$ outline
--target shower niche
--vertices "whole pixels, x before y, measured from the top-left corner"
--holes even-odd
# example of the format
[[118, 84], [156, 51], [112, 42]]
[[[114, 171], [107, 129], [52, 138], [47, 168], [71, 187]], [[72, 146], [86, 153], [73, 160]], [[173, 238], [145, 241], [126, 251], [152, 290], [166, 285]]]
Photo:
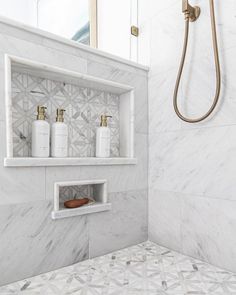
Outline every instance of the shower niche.
[[[107, 191], [107, 180], [101, 180], [95, 179], [97, 180], [84, 180], [76, 181], [56, 182], [54, 185], [54, 207], [53, 211], [51, 215], [52, 219], [58, 219], [76, 216], [107, 211], [111, 210], [111, 203], [108, 202]], [[64, 203], [66, 201], [81, 198], [87, 198], [90, 200], [89, 203], [80, 207], [71, 209], [65, 208]]]
[[[4, 166], [56, 166], [79, 165], [111, 165], [136, 164], [137, 160], [134, 157], [134, 89], [128, 85], [121, 84], [57, 67], [13, 56], [5, 55], [6, 115], [7, 156], [4, 161]], [[36, 118], [36, 110], [38, 105], [43, 105], [47, 107], [47, 120], [51, 124], [55, 121], [56, 111], [57, 107], [66, 109], [65, 118], [65, 122], [68, 126], [69, 134], [68, 153], [68, 157], [64, 158], [35, 158], [31, 157], [31, 129], [32, 123]], [[95, 133], [100, 121], [101, 114], [107, 114], [112, 116], [109, 126], [111, 131], [111, 158], [95, 158]]]

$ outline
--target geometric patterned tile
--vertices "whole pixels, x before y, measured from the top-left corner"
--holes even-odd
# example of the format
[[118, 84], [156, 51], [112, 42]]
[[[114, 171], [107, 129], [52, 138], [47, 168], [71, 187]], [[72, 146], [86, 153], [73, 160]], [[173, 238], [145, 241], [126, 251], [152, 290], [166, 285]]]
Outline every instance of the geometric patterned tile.
[[0, 294], [39, 294], [48, 295], [52, 294], [61, 295], [71, 294], [88, 295], [148, 295], [208, 295], [236, 295], [236, 275], [203, 262], [180, 254], [150, 242], [147, 242], [103, 256], [78, 263], [74, 265], [18, 282], [6, 286], [0, 287]]
[[31, 156], [31, 126], [36, 117], [36, 113], [37, 105], [43, 105], [47, 107], [47, 120], [51, 123], [55, 122], [56, 110], [58, 107], [66, 109], [65, 116], [65, 121], [68, 126], [69, 134], [69, 150], [68, 152], [70, 157], [91, 157], [95, 155], [95, 135], [96, 127], [99, 126], [101, 114], [108, 114], [113, 116], [109, 123], [111, 131], [111, 156], [115, 157], [119, 157], [119, 96], [111, 93], [105, 92], [70, 84], [38, 77], [16, 71], [12, 71], [12, 78], [13, 132], [13, 149], [14, 157], [26, 157]]
[[73, 199], [88, 198], [93, 198], [93, 186], [91, 185], [78, 185], [74, 186], [61, 186], [59, 189], [59, 201], [60, 203], [64, 203], [65, 201]]

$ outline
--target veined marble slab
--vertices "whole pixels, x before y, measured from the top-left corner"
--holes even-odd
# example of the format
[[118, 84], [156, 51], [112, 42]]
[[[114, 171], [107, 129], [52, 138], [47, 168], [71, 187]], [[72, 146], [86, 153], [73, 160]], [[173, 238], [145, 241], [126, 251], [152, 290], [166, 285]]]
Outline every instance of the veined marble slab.
[[1, 235], [0, 242], [0, 270], [1, 274], [0, 279], [0, 285], [45, 272], [56, 269], [63, 266], [69, 265], [88, 258], [89, 256], [89, 244], [88, 225], [86, 216], [63, 219], [55, 222], [51, 218], [51, 212], [53, 209], [53, 204], [49, 201], [40, 201], [15, 205], [10, 205], [0, 206], [0, 231]]
[[[181, 56], [184, 36], [184, 16], [181, 10], [181, 1], [177, 0], [154, 1], [140, 0], [140, 29], [143, 35], [141, 40], [146, 40], [145, 51], [140, 51], [143, 61], [148, 54], [150, 58], [149, 86], [149, 237], [159, 243], [218, 265], [235, 271], [235, 217], [236, 184], [235, 180], [236, 170], [236, 91], [235, 85], [236, 69], [235, 51], [236, 47], [236, 32], [235, 19], [236, 5], [235, 0], [221, 1], [214, 1], [222, 80], [220, 99], [216, 109], [208, 119], [198, 124], [188, 124], [182, 121], [176, 116], [173, 106], [173, 94]], [[215, 93], [215, 69], [212, 42], [209, 1], [200, 0], [190, 3], [201, 7], [201, 14], [198, 20], [190, 25], [188, 49], [185, 66], [180, 86], [178, 99], [180, 108], [183, 114], [194, 118], [206, 113], [212, 103]], [[213, 290], [214, 295], [219, 291]]]
[[236, 184], [235, 180], [236, 170], [236, 125], [226, 126], [210, 128], [183, 130], [176, 132], [169, 132], [157, 134], [153, 134], [150, 138], [150, 151], [149, 158], [150, 164], [149, 168], [150, 176], [150, 186], [155, 189], [166, 191], [179, 192], [196, 195], [215, 198], [221, 198], [231, 200], [236, 200]]
[[118, 192], [109, 194], [109, 201], [112, 205], [111, 211], [106, 212], [103, 214], [92, 214], [89, 219], [90, 253], [90, 257], [95, 257], [119, 249], [135, 244], [138, 242], [142, 242], [147, 240], [147, 220], [148, 216], [147, 199], [147, 190], [132, 190], [134, 191]]
[[51, 212], [53, 209], [53, 205], [52, 201], [42, 201], [13, 205], [0, 206], [0, 270], [1, 274], [0, 279], [0, 285], [1, 285], [69, 265], [88, 258], [96, 256], [145, 241], [147, 240], [147, 190], [136, 190], [136, 191], [113, 193], [108, 195], [108, 202], [107, 206], [112, 207], [110, 211], [61, 219], [55, 221], [51, 219]]

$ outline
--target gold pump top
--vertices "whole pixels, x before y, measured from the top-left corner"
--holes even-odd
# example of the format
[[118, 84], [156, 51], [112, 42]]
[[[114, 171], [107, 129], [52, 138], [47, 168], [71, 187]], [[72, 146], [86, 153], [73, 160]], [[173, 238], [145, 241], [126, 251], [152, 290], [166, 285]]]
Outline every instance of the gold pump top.
[[107, 125], [107, 118], [112, 118], [112, 116], [108, 115], [101, 115], [101, 121], [100, 126], [103, 127], [107, 127], [108, 123]]
[[37, 120], [45, 120], [46, 116], [45, 111], [47, 108], [48, 107], [42, 106], [37, 106]]
[[56, 122], [64, 122], [64, 112], [67, 110], [63, 109], [57, 109], [57, 113]]

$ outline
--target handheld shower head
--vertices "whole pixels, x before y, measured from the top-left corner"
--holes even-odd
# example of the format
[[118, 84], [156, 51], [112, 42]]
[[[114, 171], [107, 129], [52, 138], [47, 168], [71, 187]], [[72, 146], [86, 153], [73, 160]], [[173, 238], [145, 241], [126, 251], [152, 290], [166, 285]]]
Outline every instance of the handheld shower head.
[[183, 10], [185, 17], [185, 33], [183, 51], [175, 87], [173, 100], [173, 104], [175, 112], [180, 119], [186, 122], [191, 123], [197, 123], [202, 121], [209, 117], [215, 109], [218, 103], [221, 87], [221, 74], [219, 56], [217, 40], [216, 23], [214, 9], [214, 0], [209, 0], [210, 4], [211, 21], [213, 46], [215, 63], [216, 73], [216, 89], [214, 98], [210, 108], [205, 114], [198, 118], [193, 119], [187, 117], [183, 115], [179, 109], [178, 102], [178, 93], [180, 84], [185, 62], [188, 44], [189, 30], [189, 21], [196, 21], [200, 14], [200, 8], [196, 6], [192, 7], [188, 2], [188, 0], [182, 0]]

